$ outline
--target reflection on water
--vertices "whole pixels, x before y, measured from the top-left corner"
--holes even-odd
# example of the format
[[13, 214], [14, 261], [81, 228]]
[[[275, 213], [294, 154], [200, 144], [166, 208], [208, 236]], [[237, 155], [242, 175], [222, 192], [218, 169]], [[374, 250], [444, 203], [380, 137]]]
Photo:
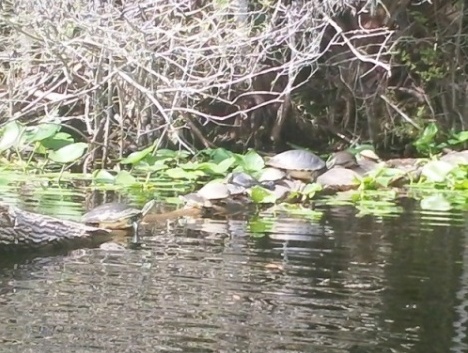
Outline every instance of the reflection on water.
[[467, 352], [468, 254], [466, 214], [422, 214], [412, 203], [404, 205], [406, 212], [392, 217], [358, 216], [353, 207], [324, 207], [322, 216], [312, 219], [291, 216], [273, 219], [272, 214], [238, 215], [232, 219], [172, 219], [148, 226], [144, 249], [82, 249], [63, 255], [3, 262], [0, 271], [0, 311], [2, 352], [322, 352]]

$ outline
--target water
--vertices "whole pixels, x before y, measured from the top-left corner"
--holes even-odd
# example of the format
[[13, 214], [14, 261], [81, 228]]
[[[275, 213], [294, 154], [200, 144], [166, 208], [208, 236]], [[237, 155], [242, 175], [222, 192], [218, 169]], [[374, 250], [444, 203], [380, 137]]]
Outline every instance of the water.
[[[241, 216], [228, 220], [170, 220], [146, 228], [145, 247], [139, 250], [122, 250], [82, 249], [46, 257], [3, 259], [0, 263], [0, 336], [3, 352], [248, 352], [377, 352], [467, 352], [468, 256], [468, 238], [466, 213], [423, 213], [412, 203], [403, 204], [405, 212], [384, 217], [368, 216], [357, 217], [357, 210], [351, 206], [323, 207], [322, 217], [310, 218], [286, 216], [274, 218], [267, 212], [256, 218]], [[259, 232], [258, 223], [269, 225], [266, 233]]]

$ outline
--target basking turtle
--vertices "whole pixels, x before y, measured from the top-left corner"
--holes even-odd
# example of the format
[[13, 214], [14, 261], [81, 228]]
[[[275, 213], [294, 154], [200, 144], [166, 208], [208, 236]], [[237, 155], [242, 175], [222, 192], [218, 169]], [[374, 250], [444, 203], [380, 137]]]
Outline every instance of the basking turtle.
[[283, 179], [288, 175], [283, 171], [281, 170], [276, 168], [268, 167], [269, 168], [264, 168], [261, 172], [259, 179], [259, 182], [263, 183], [268, 182], [273, 182], [278, 181]]
[[114, 202], [110, 203], [106, 203], [96, 207], [82, 216], [82, 222], [86, 224], [113, 230], [121, 230], [131, 228], [133, 227], [134, 235], [134, 242], [138, 242], [138, 232], [139, 222], [151, 209], [155, 204], [156, 200], [151, 200], [145, 204], [142, 209], [138, 209], [123, 203]]
[[291, 178], [309, 181], [313, 181], [320, 174], [326, 169], [326, 163], [319, 157], [313, 153], [305, 150], [289, 150], [276, 155], [266, 161], [266, 165], [275, 168], [285, 171]]
[[218, 201], [229, 198], [235, 196], [245, 194], [246, 190], [245, 188], [241, 186], [228, 183], [216, 182], [212, 182], [205, 185], [195, 193], [190, 193], [186, 195], [181, 196], [181, 199], [186, 202], [186, 206], [191, 207], [203, 207], [207, 208], [213, 206], [213, 201]]
[[454, 166], [463, 165], [467, 165], [468, 163], [468, 150], [463, 150], [465, 151], [453, 151], [448, 153], [444, 155], [440, 158], [441, 161], [445, 161]]
[[339, 167], [352, 169], [358, 167], [359, 165], [357, 161], [355, 156], [351, 152], [344, 150], [346, 151], [341, 151], [331, 154], [327, 161], [326, 160], [326, 165], [328, 169], [332, 169], [334, 167]]
[[359, 167], [363, 173], [356, 171], [360, 174], [363, 174], [368, 173], [372, 171], [377, 168], [382, 161], [381, 160], [375, 153], [375, 152], [369, 149], [364, 149], [357, 154], [356, 159], [357, 157], [357, 162]]
[[335, 167], [330, 169], [324, 173], [317, 177], [317, 183], [321, 185], [326, 189], [337, 191], [344, 191], [357, 188], [359, 184], [360, 174], [353, 169], [339, 168]]
[[246, 173], [242, 172], [233, 172], [228, 175], [226, 179], [227, 183], [231, 184], [245, 188], [249, 188], [258, 185], [260, 185], [259, 181], [258, 181], [250, 175]]

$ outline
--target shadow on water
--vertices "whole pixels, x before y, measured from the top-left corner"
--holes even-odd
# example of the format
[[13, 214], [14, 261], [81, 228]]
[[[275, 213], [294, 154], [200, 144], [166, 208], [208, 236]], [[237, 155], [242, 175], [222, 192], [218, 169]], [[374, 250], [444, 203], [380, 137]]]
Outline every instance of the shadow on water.
[[312, 219], [262, 212], [259, 217], [244, 213], [228, 219], [220, 217], [216, 219], [188, 218], [168, 219], [146, 226], [145, 247], [137, 251], [125, 249], [116, 250], [82, 249], [56, 256], [22, 259], [0, 268], [1, 337], [3, 352], [351, 352], [463, 352], [467, 350], [468, 251], [466, 215], [459, 213], [424, 214], [412, 202], [405, 202], [405, 212], [391, 217], [359, 216], [353, 207], [322, 207], [322, 216]]

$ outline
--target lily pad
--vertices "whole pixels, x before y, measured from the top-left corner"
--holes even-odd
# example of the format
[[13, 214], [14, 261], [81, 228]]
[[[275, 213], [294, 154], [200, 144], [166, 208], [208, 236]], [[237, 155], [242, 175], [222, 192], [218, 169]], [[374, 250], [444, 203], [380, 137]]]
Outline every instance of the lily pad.
[[57, 124], [45, 123], [44, 124], [40, 124], [31, 128], [28, 128], [26, 139], [27, 142], [32, 142], [41, 141], [48, 138], [52, 137], [60, 130], [61, 126]]
[[118, 185], [133, 185], [138, 183], [135, 177], [131, 175], [128, 171], [124, 170], [122, 170], [116, 175], [115, 179], [115, 183]]
[[82, 157], [85, 151], [88, 147], [87, 143], [80, 142], [78, 143], [74, 143], [63, 147], [56, 151], [52, 151], [49, 153], [49, 157], [52, 161], [60, 163], [69, 163], [74, 161]]
[[4, 151], [12, 147], [18, 143], [22, 130], [22, 128], [20, 124], [15, 121], [14, 121], [7, 123], [3, 129], [1, 138], [0, 139], [0, 151]]
[[153, 151], [155, 145], [151, 145], [143, 150], [131, 153], [130, 155], [120, 161], [120, 163], [125, 164], [136, 164], [142, 160]]
[[274, 194], [268, 190], [260, 186], [255, 186], [250, 189], [250, 196], [253, 202], [256, 203], [275, 203], [277, 199], [276, 198]]
[[451, 209], [452, 207], [450, 203], [444, 196], [440, 194], [435, 194], [437, 195], [432, 195], [425, 198], [421, 200], [420, 204], [421, 208], [425, 210], [440, 211], [447, 211]]
[[447, 176], [454, 168], [454, 166], [444, 161], [431, 161], [425, 165], [422, 170], [422, 174], [428, 181], [433, 182], [444, 182]]

